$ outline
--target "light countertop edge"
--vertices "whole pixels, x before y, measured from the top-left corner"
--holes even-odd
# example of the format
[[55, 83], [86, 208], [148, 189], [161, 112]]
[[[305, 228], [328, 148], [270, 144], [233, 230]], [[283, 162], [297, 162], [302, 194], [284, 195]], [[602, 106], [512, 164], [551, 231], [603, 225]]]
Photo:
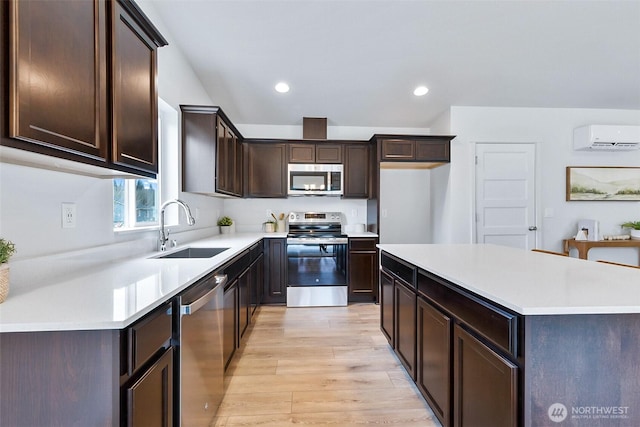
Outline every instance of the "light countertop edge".
[[378, 244], [378, 248], [429, 272], [441, 277], [454, 284], [522, 315], [610, 314], [621, 314], [640, 313], [640, 270], [573, 258], [546, 254], [487, 244]]
[[158, 252], [143, 254], [133, 259], [108, 263], [78, 275], [57, 279], [50, 283], [33, 286], [11, 288], [7, 300], [0, 305], [0, 333], [14, 332], [123, 329], [149, 313], [210, 273], [215, 271], [246, 249], [264, 238], [279, 237], [272, 234], [254, 233], [238, 233], [221, 235], [188, 243], [166, 252], [168, 253], [188, 247], [230, 247], [227, 251], [210, 258], [190, 259], [157, 259]]

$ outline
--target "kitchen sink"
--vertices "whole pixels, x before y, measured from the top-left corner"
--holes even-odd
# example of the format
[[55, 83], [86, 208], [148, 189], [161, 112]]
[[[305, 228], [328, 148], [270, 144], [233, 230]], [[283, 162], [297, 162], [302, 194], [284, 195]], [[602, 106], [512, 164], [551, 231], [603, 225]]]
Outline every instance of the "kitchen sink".
[[220, 248], [198, 247], [189, 247], [175, 252], [153, 257], [158, 259], [171, 258], [210, 258], [219, 254], [229, 249], [230, 248]]

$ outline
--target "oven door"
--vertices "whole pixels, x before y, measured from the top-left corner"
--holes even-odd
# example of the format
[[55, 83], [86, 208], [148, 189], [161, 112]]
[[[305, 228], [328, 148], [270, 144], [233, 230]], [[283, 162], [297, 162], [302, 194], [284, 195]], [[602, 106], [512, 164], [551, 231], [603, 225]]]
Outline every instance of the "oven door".
[[304, 239], [305, 243], [299, 241], [303, 239], [288, 239], [287, 247], [288, 269], [287, 306], [292, 307], [317, 306], [332, 306], [347, 305], [347, 244], [341, 240], [337, 242], [323, 242], [321, 238], [315, 242], [311, 239]]

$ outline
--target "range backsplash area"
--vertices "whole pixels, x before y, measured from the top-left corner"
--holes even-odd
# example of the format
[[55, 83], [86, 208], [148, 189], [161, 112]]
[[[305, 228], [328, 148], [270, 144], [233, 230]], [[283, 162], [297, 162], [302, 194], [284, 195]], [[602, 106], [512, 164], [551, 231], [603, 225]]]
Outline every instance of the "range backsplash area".
[[225, 199], [224, 204], [224, 214], [231, 217], [235, 222], [237, 232], [248, 232], [261, 231], [263, 223], [269, 219], [267, 211], [271, 211], [277, 216], [281, 213], [287, 214], [292, 211], [325, 211], [340, 212], [344, 213], [343, 224], [347, 226], [360, 223], [366, 224], [367, 201], [358, 199], [345, 200], [338, 197], [292, 197], [285, 199]]

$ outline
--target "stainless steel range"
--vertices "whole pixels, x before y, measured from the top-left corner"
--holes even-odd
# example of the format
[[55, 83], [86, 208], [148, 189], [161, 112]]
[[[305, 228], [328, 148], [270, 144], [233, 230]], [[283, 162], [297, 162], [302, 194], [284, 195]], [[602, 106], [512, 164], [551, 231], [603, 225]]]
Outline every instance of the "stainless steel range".
[[289, 232], [287, 240], [288, 270], [287, 307], [332, 306], [347, 306], [347, 247], [348, 239], [346, 235], [342, 234], [342, 212], [290, 212], [289, 217]]

